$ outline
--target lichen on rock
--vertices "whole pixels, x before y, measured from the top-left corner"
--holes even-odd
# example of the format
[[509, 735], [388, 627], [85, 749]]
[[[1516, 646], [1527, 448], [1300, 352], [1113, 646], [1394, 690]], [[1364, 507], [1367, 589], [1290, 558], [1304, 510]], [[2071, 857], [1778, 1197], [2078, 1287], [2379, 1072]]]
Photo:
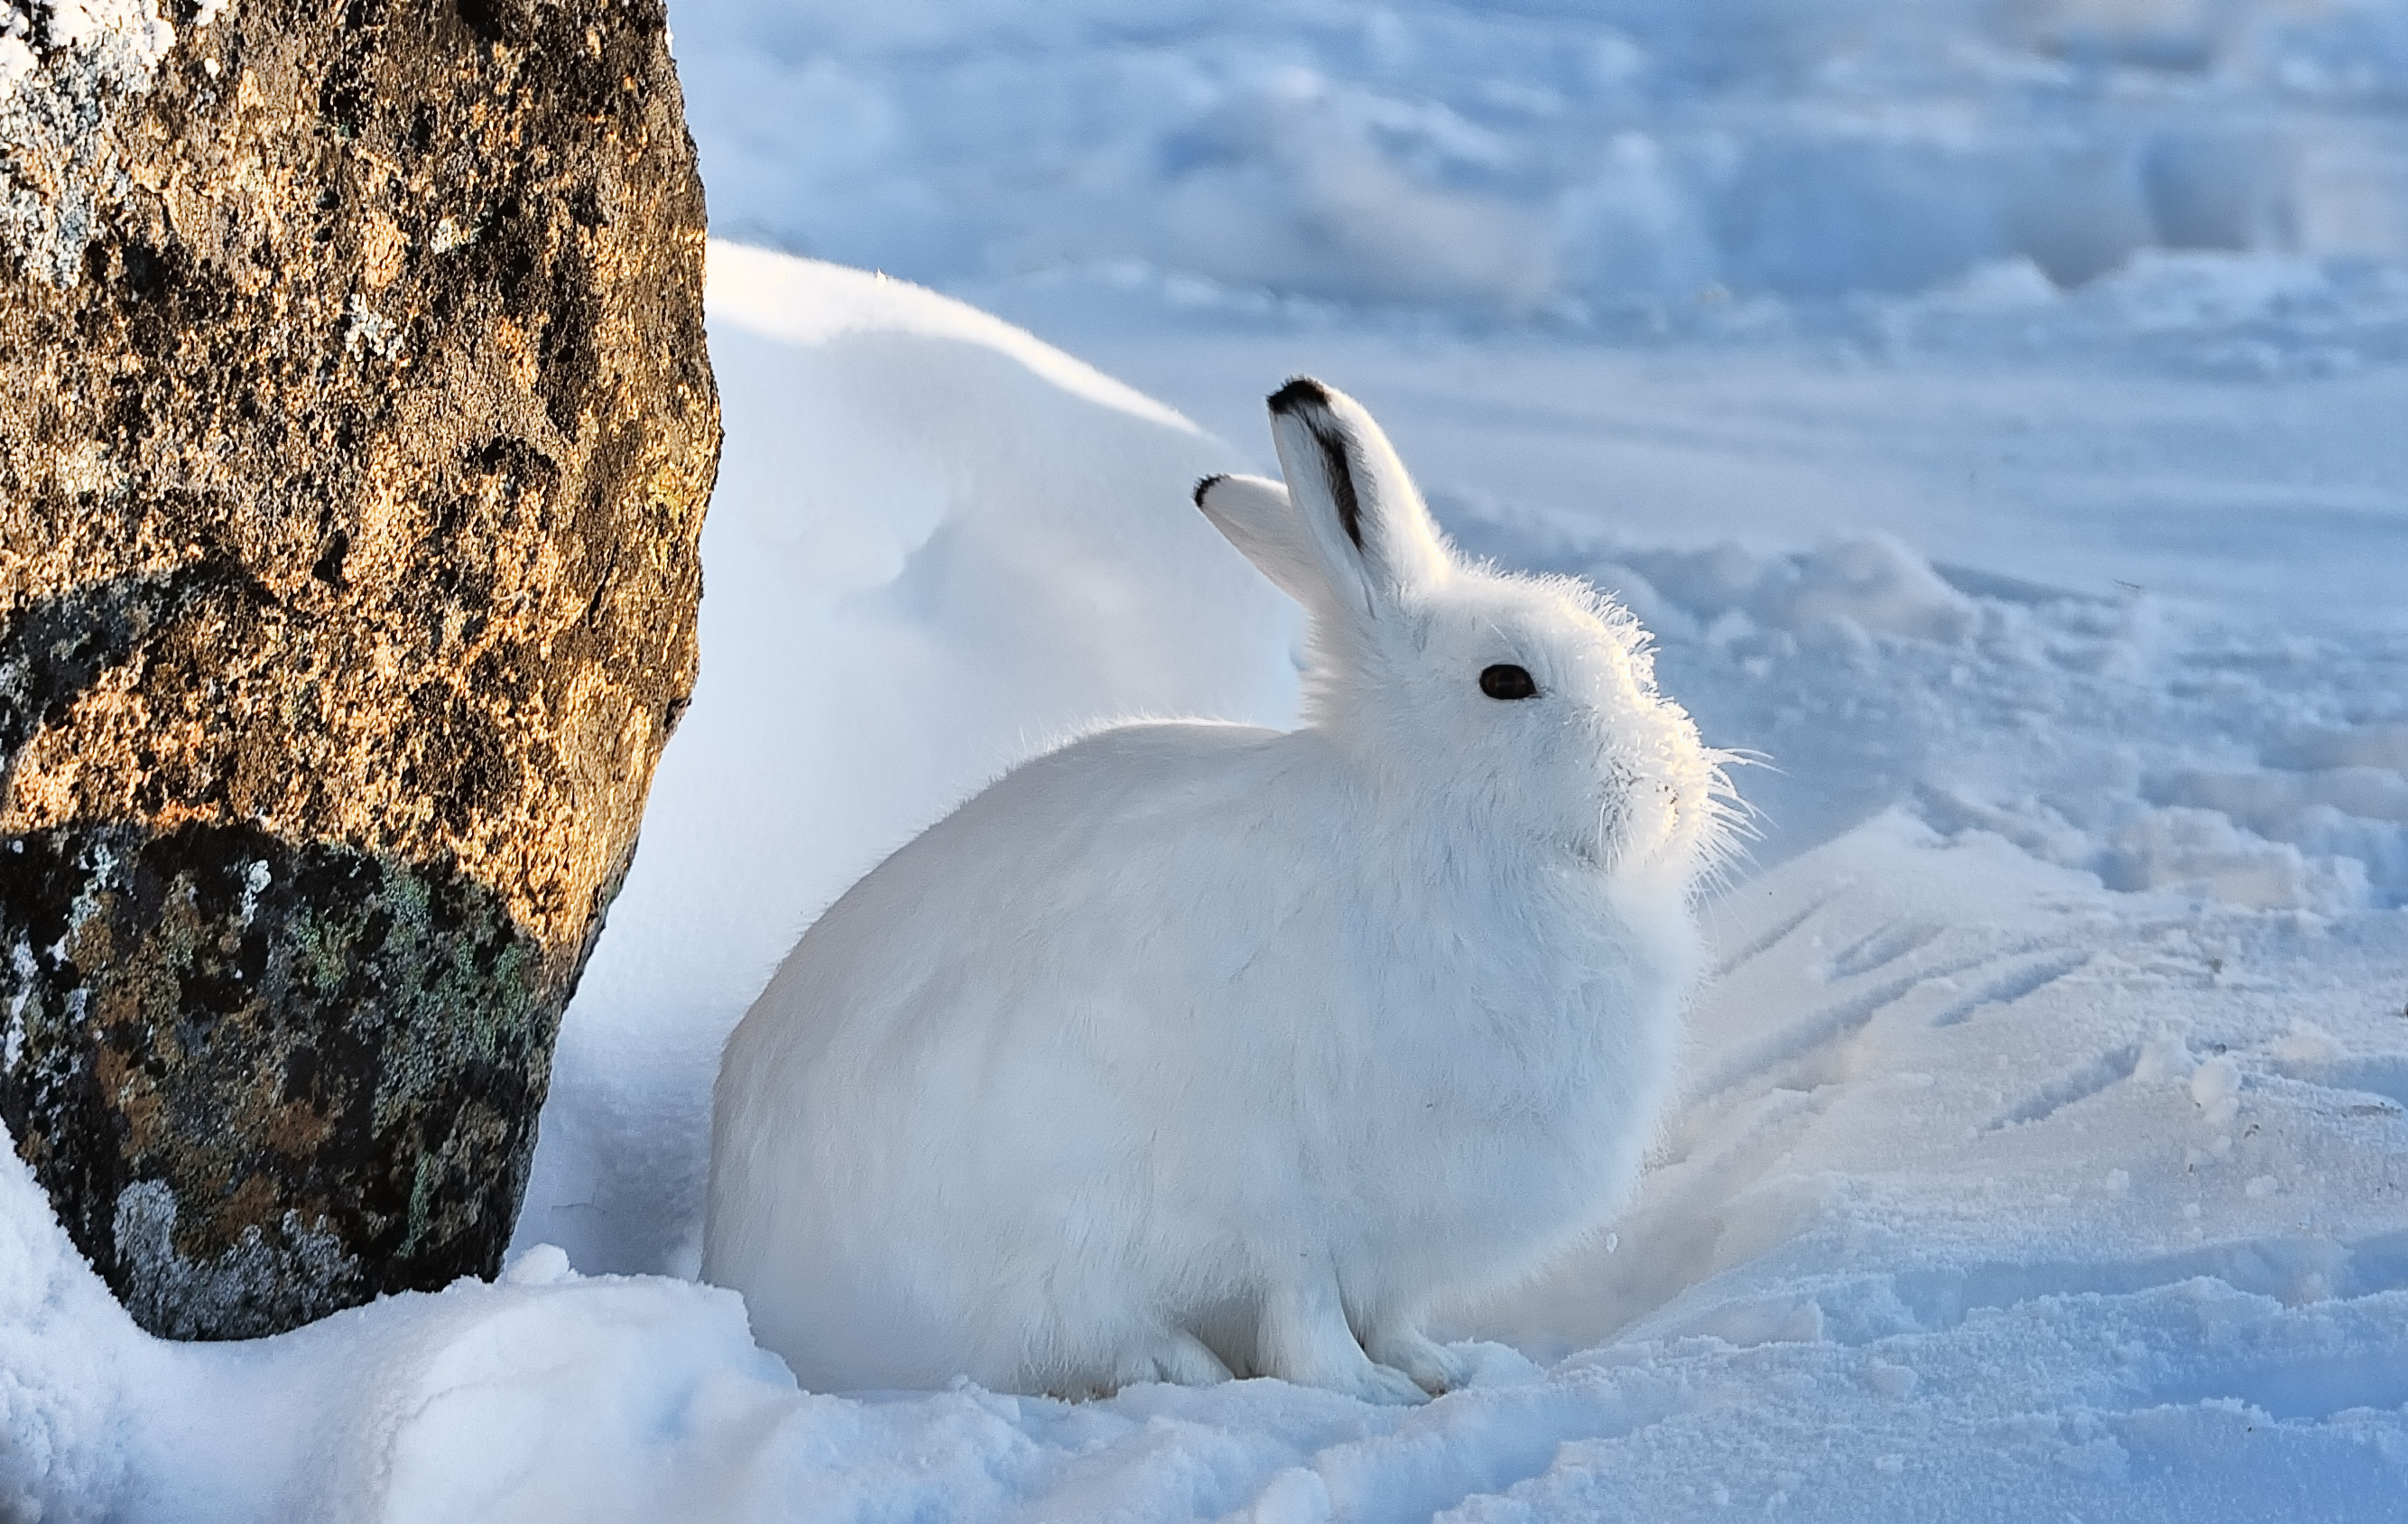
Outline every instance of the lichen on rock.
[[[20, 1148], [41, 1178], [75, 1181], [61, 1206], [70, 1230], [147, 1328], [179, 1336], [262, 1332], [356, 1301], [377, 1289], [480, 1272], [486, 1240], [509, 1233], [549, 1062], [551, 990], [544, 951], [491, 893], [456, 872], [428, 871], [322, 842], [297, 847], [254, 827], [188, 824], [166, 833], [131, 823], [29, 832], [0, 844], [0, 942], [14, 968], [8, 1042], [40, 1057], [22, 1069]], [[88, 1137], [105, 1129], [117, 1146], [94, 1151]]]
[[111, 1235], [126, 1301], [141, 1310], [141, 1322], [167, 1337], [225, 1332], [257, 1321], [259, 1311], [277, 1307], [289, 1298], [288, 1287], [306, 1287], [319, 1291], [328, 1312], [351, 1302], [364, 1277], [359, 1260], [322, 1220], [306, 1225], [297, 1211], [286, 1211], [272, 1244], [258, 1225], [245, 1225], [233, 1247], [197, 1260], [186, 1258], [176, 1243], [177, 1201], [172, 1187], [156, 1179], [136, 1181], [120, 1192], [113, 1214]]
[[[558, 1018], [630, 859], [651, 769], [692, 687], [700, 517], [715, 469], [719, 423], [700, 323], [703, 212], [658, 0], [580, 8], [540, 0], [356, 0], [332, 8], [286, 0], [168, 1], [179, 41], [137, 79], [125, 54], [75, 141], [8, 137], [11, 111], [67, 79], [0, 82], [0, 194], [36, 194], [41, 216], [0, 230], [0, 1115], [80, 1246], [147, 1328], [201, 1337], [265, 1333], [376, 1294], [494, 1270], [522, 1191]], [[68, 12], [123, 30], [147, 0], [0, 0], [44, 76], [79, 56]]]
[[[101, 204], [129, 184], [108, 128], [124, 99], [146, 92], [157, 68], [176, 41], [176, 30], [150, 0], [0, 0], [0, 245], [29, 269], [61, 288], [72, 283], [96, 226]], [[196, 13], [196, 25], [211, 18]]]

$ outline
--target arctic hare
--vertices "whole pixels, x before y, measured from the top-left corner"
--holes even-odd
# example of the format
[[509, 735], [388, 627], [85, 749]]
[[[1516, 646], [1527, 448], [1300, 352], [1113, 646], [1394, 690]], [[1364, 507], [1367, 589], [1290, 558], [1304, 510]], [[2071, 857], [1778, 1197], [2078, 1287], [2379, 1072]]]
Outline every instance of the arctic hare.
[[961, 1374], [994, 1389], [1080, 1395], [1138, 1383], [1269, 1375], [1387, 1402], [1412, 1402], [1461, 1383], [1465, 1361], [1423, 1332], [1433, 1301], [1512, 1284], [1600, 1226], [1631, 1187], [1667, 1085], [1697, 954], [1688, 897], [1725, 825], [1727, 788], [1685, 712], [1656, 694], [1644, 636], [1631, 617], [1578, 582], [1505, 574], [1455, 555], [1380, 428], [1352, 398], [1300, 378], [1268, 399], [1284, 484], [1232, 475], [1199, 482], [1196, 502], [1232, 542], [1312, 614], [1305, 724], [1286, 733], [1208, 721], [1106, 727], [1018, 767], [881, 864], [812, 925], [729, 1040], [717, 1085], [704, 1277], [744, 1293], [757, 1336], [814, 1388], [929, 1387]]

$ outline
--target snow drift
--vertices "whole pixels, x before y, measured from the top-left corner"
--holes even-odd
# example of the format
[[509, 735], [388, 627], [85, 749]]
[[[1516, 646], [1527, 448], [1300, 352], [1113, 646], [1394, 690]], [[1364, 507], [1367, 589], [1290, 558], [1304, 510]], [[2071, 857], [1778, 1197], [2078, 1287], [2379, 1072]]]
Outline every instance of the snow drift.
[[557, 1243], [585, 1270], [691, 1272], [697, 1262], [710, 1090], [722, 1040], [810, 919], [879, 859], [1010, 765], [1100, 717], [1205, 715], [1281, 724], [1293, 709], [1298, 613], [1212, 531], [1188, 500], [1196, 479], [1231, 465], [1228, 450], [1171, 411], [995, 319], [902, 281], [721, 243], [712, 248], [708, 306], [728, 440], [704, 541], [703, 669], [693, 706], [656, 773], [639, 855], [565, 1025], [519, 1244]]

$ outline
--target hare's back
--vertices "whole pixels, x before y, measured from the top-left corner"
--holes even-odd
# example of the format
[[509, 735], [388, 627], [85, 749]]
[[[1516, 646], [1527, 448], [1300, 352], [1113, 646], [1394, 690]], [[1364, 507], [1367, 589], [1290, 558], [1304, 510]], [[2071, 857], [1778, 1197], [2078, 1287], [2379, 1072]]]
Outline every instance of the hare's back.
[[984, 1047], [1019, 1036], [1058, 1052], [1043, 1024], [1155, 1002], [1163, 991], [1195, 986], [1196, 964], [1249, 940], [1247, 922], [1276, 918], [1326, 854], [1308, 822], [1315, 760], [1297, 736], [1232, 724], [1128, 725], [1096, 732], [1016, 768], [891, 855], [826, 911], [781, 966], [729, 1043], [728, 1074], [834, 1066], [892, 1077], [924, 1064], [928, 1046], [968, 1041]]

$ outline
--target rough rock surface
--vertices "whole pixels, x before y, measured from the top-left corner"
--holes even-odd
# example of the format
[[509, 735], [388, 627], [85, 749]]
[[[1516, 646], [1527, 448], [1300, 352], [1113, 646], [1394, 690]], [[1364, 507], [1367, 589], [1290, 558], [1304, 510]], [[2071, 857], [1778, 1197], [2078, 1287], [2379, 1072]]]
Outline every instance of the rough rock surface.
[[700, 520], [717, 464], [718, 411], [700, 324], [704, 212], [659, 0], [0, 0], [0, 1114], [79, 1244], [148, 1329], [188, 1338], [265, 1334], [377, 1295], [494, 1271], [519, 1203], [557, 1022], [631, 856], [648, 780], [694, 679]]

